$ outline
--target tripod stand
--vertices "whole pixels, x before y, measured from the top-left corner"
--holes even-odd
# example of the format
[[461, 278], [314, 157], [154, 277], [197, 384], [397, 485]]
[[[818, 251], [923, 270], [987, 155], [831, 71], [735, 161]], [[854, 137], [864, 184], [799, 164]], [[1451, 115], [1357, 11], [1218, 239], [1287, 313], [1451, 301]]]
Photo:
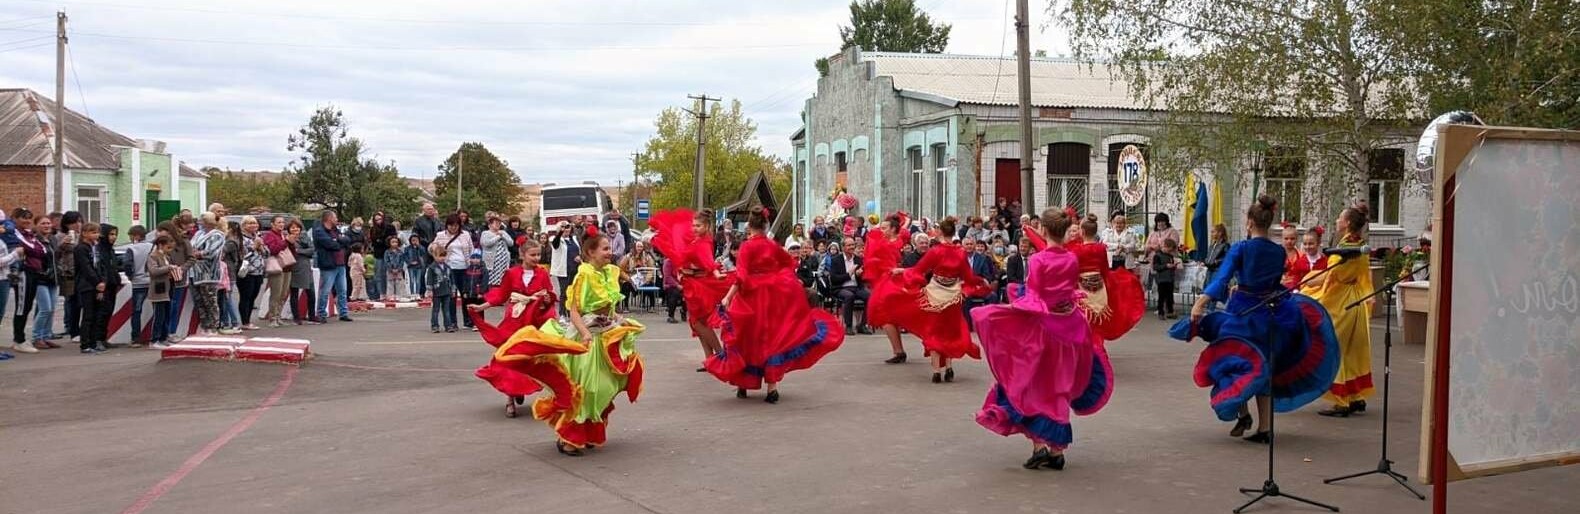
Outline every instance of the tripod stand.
[[[1253, 505], [1269, 497], [1281, 497], [1336, 512], [1341, 510], [1337, 507], [1284, 492], [1275, 480], [1276, 426], [1276, 409], [1268, 413], [1268, 475], [1260, 488], [1239, 488], [1241, 494], [1258, 494], [1254, 498], [1234, 510], [1234, 514], [1239, 514]], [[1338, 266], [1334, 265], [1312, 274], [1295, 287], [1270, 296], [1256, 306], [1236, 314], [1241, 316], [1249, 314], [1258, 309], [1266, 309], [1271, 312], [1282, 302], [1307, 283], [1325, 275]], [[1264, 336], [1269, 342], [1264, 366], [1268, 373], [1276, 374], [1274, 367], [1277, 360], [1277, 346], [1272, 332]], [[1272, 398], [1273, 380], [1268, 379], [1267, 395]], [[1345, 256], [1341, 264], [1354, 256]], [[1273, 409], [1271, 400], [1268, 409]], [[1270, 331], [1275, 329], [1270, 326]]]
[[[1384, 285], [1378, 290], [1347, 306], [1346, 309], [1352, 309], [1380, 294], [1384, 296], [1386, 317], [1384, 338], [1385, 352], [1384, 375], [1381, 456], [1375, 469], [1324, 480], [1325, 485], [1373, 474], [1380, 474], [1390, 478], [1422, 501], [1427, 498], [1407, 483], [1408, 477], [1391, 469], [1392, 461], [1388, 459], [1388, 442], [1389, 396], [1391, 372], [1391, 332], [1396, 294], [1395, 286], [1403, 281], [1402, 277]], [[1422, 265], [1405, 276], [1411, 276], [1426, 269], [1428, 265]]]

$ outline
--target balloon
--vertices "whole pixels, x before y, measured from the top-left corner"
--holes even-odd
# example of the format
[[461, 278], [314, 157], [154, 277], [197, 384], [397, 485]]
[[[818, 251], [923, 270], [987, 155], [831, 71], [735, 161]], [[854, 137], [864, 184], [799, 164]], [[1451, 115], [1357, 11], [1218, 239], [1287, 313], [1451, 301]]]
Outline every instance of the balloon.
[[1484, 123], [1473, 113], [1466, 111], [1451, 111], [1436, 118], [1426, 127], [1418, 143], [1415, 165], [1418, 171], [1423, 171], [1429, 173], [1434, 166], [1436, 141], [1441, 126], [1451, 124], [1483, 125]]
[[868, 212], [872, 212], [876, 211], [876, 205], [875, 201], [869, 200], [866, 204], [866, 209]]

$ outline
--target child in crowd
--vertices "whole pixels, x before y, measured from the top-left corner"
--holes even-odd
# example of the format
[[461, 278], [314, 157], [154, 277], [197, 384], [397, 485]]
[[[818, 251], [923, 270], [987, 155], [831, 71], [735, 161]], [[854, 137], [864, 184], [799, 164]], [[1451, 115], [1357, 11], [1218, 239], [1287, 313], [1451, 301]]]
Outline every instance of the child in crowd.
[[454, 300], [454, 287], [452, 283], [450, 271], [445, 261], [445, 250], [441, 247], [432, 248], [433, 262], [426, 267], [424, 281], [429, 291], [432, 295], [431, 328], [432, 332], [436, 333], [440, 332], [440, 318], [443, 314], [443, 327], [446, 332], [453, 332], [457, 331], [456, 322], [456, 306]]
[[365, 261], [363, 257], [363, 247], [361, 243], [353, 243], [350, 249], [351, 253], [347, 262], [351, 288], [347, 299], [354, 301], [367, 300], [365, 275], [366, 271]]
[[[86, 223], [81, 226], [77, 243], [73, 248], [74, 277], [77, 297], [76, 303], [83, 312], [83, 322], [79, 327], [80, 333], [79, 337], [80, 353], [90, 355], [105, 352], [106, 348], [98, 338], [99, 333], [96, 329], [99, 309], [97, 304], [104, 303], [104, 294], [111, 286], [100, 272], [100, 261], [106, 259], [100, 251], [100, 225], [92, 223]], [[103, 316], [106, 324], [108, 320], [108, 316]]]
[[1151, 262], [1153, 273], [1153, 279], [1156, 286], [1158, 315], [1159, 319], [1176, 319], [1174, 300], [1174, 288], [1177, 271], [1181, 266], [1181, 261], [1178, 250], [1178, 242], [1170, 238], [1164, 240], [1162, 248], [1154, 254]]
[[141, 225], [134, 225], [128, 231], [133, 244], [128, 246], [122, 264], [123, 269], [130, 282], [132, 289], [131, 301], [132, 315], [130, 320], [132, 347], [139, 348], [146, 346], [149, 340], [143, 336], [142, 316], [144, 311], [144, 303], [148, 297], [149, 285], [149, 276], [147, 272], [147, 264], [153, 245], [146, 240], [147, 228]]
[[395, 301], [407, 296], [408, 288], [406, 282], [407, 271], [404, 262], [402, 245], [398, 236], [389, 236], [386, 241], [388, 246], [382, 262], [385, 276], [380, 278], [385, 281], [384, 300]]
[[152, 333], [149, 340], [151, 348], [163, 349], [169, 346], [169, 338], [167, 323], [170, 316], [170, 310], [172, 282], [178, 278], [182, 271], [180, 267], [174, 266], [170, 263], [169, 253], [174, 247], [174, 240], [168, 235], [162, 233], [154, 240], [154, 247], [147, 261], [148, 297], [154, 308], [151, 320]]
[[426, 292], [425, 284], [425, 266], [427, 259], [427, 252], [417, 235], [411, 235], [403, 253], [409, 288], [409, 294], [414, 297], [419, 297]]
[[[464, 304], [469, 306], [484, 303], [483, 297], [488, 289], [487, 273], [481, 249], [474, 249], [468, 259], [468, 263], [465, 273], [465, 283], [458, 285], [461, 290], [457, 294], [462, 300]], [[473, 323], [470, 316], [466, 316], [462, 318], [464, 326], [473, 331], [477, 331], [477, 327]]]

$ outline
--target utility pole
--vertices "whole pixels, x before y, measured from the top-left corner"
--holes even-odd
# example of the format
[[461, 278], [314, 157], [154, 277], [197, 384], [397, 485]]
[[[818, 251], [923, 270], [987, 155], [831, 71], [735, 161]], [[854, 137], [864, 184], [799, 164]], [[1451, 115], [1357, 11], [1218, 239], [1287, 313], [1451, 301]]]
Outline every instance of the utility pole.
[[703, 176], [704, 172], [706, 138], [705, 125], [706, 121], [709, 117], [707, 101], [718, 102], [721, 98], [711, 98], [705, 93], [701, 95], [688, 95], [688, 98], [698, 101], [698, 109], [694, 111], [687, 111], [695, 116], [698, 122], [697, 127], [698, 139], [694, 175], [694, 209], [700, 212], [705, 206], [705, 196]]
[[640, 163], [642, 154], [634, 152], [631, 154], [633, 166], [633, 180], [631, 190], [627, 192], [631, 200], [631, 208], [634, 216], [636, 200], [640, 199], [641, 188], [640, 173]]
[[53, 149], [53, 174], [56, 186], [55, 197], [55, 210], [63, 212], [69, 210], [65, 205], [67, 185], [65, 181], [63, 152], [65, 125], [64, 105], [65, 101], [65, 56], [67, 40], [66, 31], [67, 14], [62, 10], [57, 12], [57, 48], [55, 110], [53, 126], [55, 139]]
[[456, 211], [459, 212], [462, 210], [462, 180], [464, 176], [464, 150], [465, 148], [464, 143], [457, 152], [458, 169], [457, 174], [457, 185], [456, 189], [457, 199], [457, 204]]
[[1021, 200], [1024, 212], [1036, 213], [1034, 203], [1035, 195], [1033, 151], [1036, 144], [1031, 118], [1031, 94], [1030, 71], [1029, 16], [1028, 0], [1017, 0], [1017, 13], [1016, 20], [1020, 115], [1021, 143], [1020, 161], [1021, 167]]

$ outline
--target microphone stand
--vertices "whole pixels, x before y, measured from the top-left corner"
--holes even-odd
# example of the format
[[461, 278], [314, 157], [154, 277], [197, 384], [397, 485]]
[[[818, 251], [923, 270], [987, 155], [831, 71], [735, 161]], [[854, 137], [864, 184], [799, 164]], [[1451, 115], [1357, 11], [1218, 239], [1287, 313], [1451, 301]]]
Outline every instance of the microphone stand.
[[[1264, 336], [1269, 343], [1264, 365], [1266, 372], [1270, 374], [1267, 387], [1267, 394], [1269, 398], [1268, 449], [1268, 475], [1260, 488], [1239, 488], [1241, 494], [1259, 494], [1248, 502], [1233, 510], [1234, 514], [1239, 514], [1251, 506], [1269, 497], [1281, 497], [1336, 512], [1340, 512], [1340, 508], [1284, 492], [1276, 482], [1274, 467], [1276, 448], [1276, 434], [1275, 430], [1277, 413], [1272, 404], [1273, 375], [1276, 377], [1277, 345], [1271, 332]], [[1260, 309], [1272, 310], [1306, 284], [1326, 275], [1338, 266], [1334, 265], [1311, 274], [1293, 288], [1287, 289], [1271, 296], [1255, 306], [1234, 315], [1243, 316]], [[1340, 264], [1360, 255], [1342, 257]], [[1269, 323], [1269, 331], [1274, 330]]]
[[1380, 294], [1384, 296], [1386, 317], [1384, 340], [1385, 350], [1382, 429], [1381, 456], [1375, 469], [1324, 480], [1325, 485], [1373, 474], [1384, 475], [1392, 479], [1422, 501], [1427, 498], [1407, 483], [1408, 477], [1395, 471], [1391, 467], [1392, 461], [1388, 459], [1388, 431], [1391, 366], [1391, 327], [1393, 322], [1394, 302], [1397, 295], [1395, 286], [1408, 277], [1426, 269], [1428, 265], [1424, 264], [1409, 273], [1386, 284], [1376, 291], [1346, 306], [1346, 310], [1355, 308], [1370, 299]]

